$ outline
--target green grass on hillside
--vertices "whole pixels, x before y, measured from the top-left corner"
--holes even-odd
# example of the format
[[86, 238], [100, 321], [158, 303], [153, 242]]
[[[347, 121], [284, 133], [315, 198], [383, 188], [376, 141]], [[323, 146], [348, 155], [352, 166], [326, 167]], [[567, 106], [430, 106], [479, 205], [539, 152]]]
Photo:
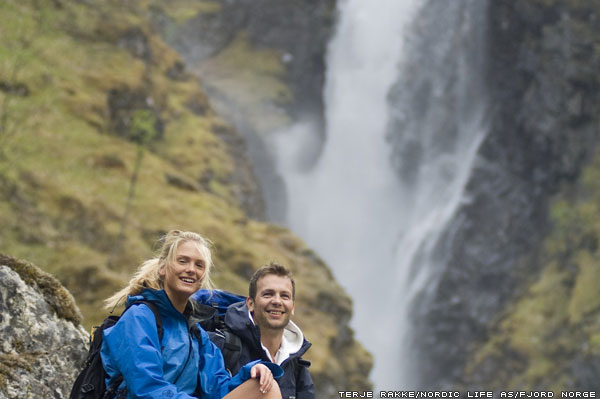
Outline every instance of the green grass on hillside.
[[542, 387], [553, 389], [557, 392], [573, 385], [573, 381], [570, 377], [574, 361], [587, 356], [600, 357], [600, 291], [597, 286], [600, 279], [600, 255], [597, 250], [600, 237], [600, 154], [598, 153], [591, 164], [585, 168], [577, 184], [566, 188], [551, 207], [551, 218], [554, 225], [551, 233], [546, 240], [543, 258], [545, 266], [539, 277], [519, 299], [507, 309], [486, 344], [478, 350], [467, 370], [470, 375], [487, 364], [493, 364], [495, 379], [492, 388], [503, 389], [534, 389]]
[[[360, 380], [363, 387], [373, 360], [355, 341], [349, 354], [354, 360], [348, 364], [342, 356], [331, 356], [330, 346], [351, 315], [351, 302], [324, 264], [297, 238], [283, 228], [248, 219], [235, 195], [246, 182], [236, 177], [236, 162], [222, 136], [224, 130], [236, 134], [212, 109], [197, 80], [189, 74], [175, 72], [182, 59], [155, 34], [147, 20], [148, 13], [168, 6], [159, 1], [41, 2], [34, 0], [7, 0], [0, 3], [0, 205], [0, 252], [32, 262], [57, 277], [73, 294], [83, 314], [86, 329], [98, 324], [108, 313], [102, 309], [102, 300], [121, 288], [142, 261], [152, 256], [153, 247], [160, 235], [172, 228], [199, 231], [214, 242], [216, 268], [214, 278], [218, 286], [245, 294], [249, 275], [259, 266], [274, 259], [291, 267], [299, 284], [297, 320], [314, 345], [308, 357], [313, 361], [312, 372], [340, 380], [355, 369], [362, 369]], [[143, 155], [121, 251], [114, 255], [139, 150]], [[176, 19], [187, 19], [195, 12], [218, 12], [204, 7], [213, 3], [177, 1]], [[340, 309], [334, 316], [319, 308], [321, 295], [330, 295]], [[289, 92], [285, 87], [276, 85], [271, 94], [285, 99]], [[270, 73], [282, 73], [277, 65]], [[143, 132], [150, 141], [140, 141]]]

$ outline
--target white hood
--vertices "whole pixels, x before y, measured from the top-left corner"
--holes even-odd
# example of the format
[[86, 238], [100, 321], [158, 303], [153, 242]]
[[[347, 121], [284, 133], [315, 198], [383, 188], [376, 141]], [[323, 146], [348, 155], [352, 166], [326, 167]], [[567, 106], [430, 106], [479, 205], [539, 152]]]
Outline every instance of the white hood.
[[[279, 365], [281, 365], [291, 354], [295, 353], [301, 349], [304, 339], [302, 331], [294, 322], [290, 320], [283, 333], [281, 346], [276, 354], [275, 359], [272, 359], [268, 349], [260, 342], [263, 349], [271, 361]], [[249, 318], [254, 324], [252, 314], [248, 311]]]

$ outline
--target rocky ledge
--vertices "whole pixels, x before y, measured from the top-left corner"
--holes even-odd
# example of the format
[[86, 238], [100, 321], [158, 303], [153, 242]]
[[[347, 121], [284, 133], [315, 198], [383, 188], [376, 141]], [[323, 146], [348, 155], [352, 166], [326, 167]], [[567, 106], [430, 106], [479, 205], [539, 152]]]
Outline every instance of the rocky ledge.
[[76, 373], [84, 361], [87, 351], [88, 335], [80, 324], [81, 316], [70, 293], [53, 277], [31, 264], [0, 254], [0, 343], [0, 399], [43, 398], [64, 398], [68, 397]]

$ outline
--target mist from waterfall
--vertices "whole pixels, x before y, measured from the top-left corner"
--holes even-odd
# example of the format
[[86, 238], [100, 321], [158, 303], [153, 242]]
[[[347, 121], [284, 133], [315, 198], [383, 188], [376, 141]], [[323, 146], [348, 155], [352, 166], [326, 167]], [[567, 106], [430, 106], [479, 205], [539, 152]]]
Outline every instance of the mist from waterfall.
[[431, 254], [439, 236], [464, 198], [464, 189], [479, 144], [484, 136], [486, 103], [481, 74], [481, 55], [473, 56], [483, 44], [477, 26], [483, 13], [476, 0], [430, 3], [425, 0], [348, 0], [338, 2], [339, 18], [336, 33], [329, 44], [324, 95], [326, 111], [326, 139], [319, 160], [308, 169], [302, 155], [319, 143], [310, 122], [302, 122], [273, 135], [273, 150], [276, 155], [278, 168], [286, 184], [288, 203], [288, 225], [324, 258], [354, 301], [354, 317], [351, 323], [359, 341], [376, 357], [371, 379], [379, 390], [414, 388], [416, 354], [410, 352], [410, 303], [417, 293], [428, 288], [440, 266], [435, 264]]

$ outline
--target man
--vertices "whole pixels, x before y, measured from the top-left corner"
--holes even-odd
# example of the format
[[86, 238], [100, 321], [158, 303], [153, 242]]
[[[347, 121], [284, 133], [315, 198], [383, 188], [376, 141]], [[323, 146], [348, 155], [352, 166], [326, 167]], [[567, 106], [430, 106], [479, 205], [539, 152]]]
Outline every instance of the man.
[[[237, 373], [241, 366], [252, 360], [260, 359], [273, 362], [280, 365], [286, 374], [278, 380], [283, 399], [315, 399], [314, 385], [308, 370], [309, 362], [301, 358], [311, 345], [304, 337], [299, 327], [290, 320], [295, 308], [295, 282], [290, 271], [283, 266], [275, 263], [271, 263], [258, 269], [251, 278], [249, 289], [249, 297], [243, 302], [229, 306], [225, 316], [225, 324], [228, 330], [239, 337], [241, 341], [241, 352], [237, 361], [226, 356], [226, 366], [233, 374]], [[212, 341], [223, 350], [225, 343], [224, 334], [211, 334]]]

